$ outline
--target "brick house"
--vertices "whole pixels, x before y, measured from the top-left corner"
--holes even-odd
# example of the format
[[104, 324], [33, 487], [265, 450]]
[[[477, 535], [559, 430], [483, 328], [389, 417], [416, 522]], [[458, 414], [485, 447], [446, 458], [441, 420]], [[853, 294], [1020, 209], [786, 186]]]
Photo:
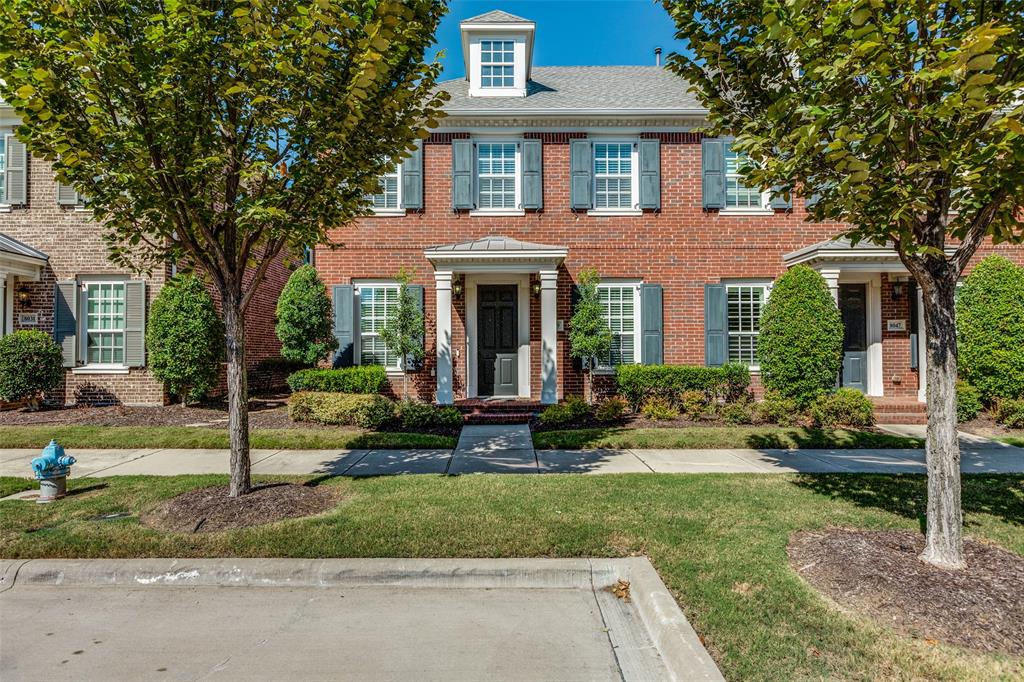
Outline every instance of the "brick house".
[[[804, 198], [774, 196], [742, 185], [728, 139], [706, 139], [696, 132], [706, 114], [685, 83], [659, 66], [541, 67], [532, 64], [535, 23], [495, 10], [461, 23], [462, 51], [468, 77], [439, 84], [451, 95], [446, 116], [418, 151], [382, 180], [372, 214], [331, 234], [345, 249], [316, 248], [315, 263], [332, 292], [339, 349], [335, 365], [382, 363], [397, 375], [401, 361], [387, 353], [377, 334], [396, 296], [395, 273], [402, 267], [413, 270], [426, 321], [425, 363], [411, 369], [419, 397], [441, 403], [487, 396], [505, 396], [550, 403], [583, 390], [583, 376], [570, 357], [566, 331], [578, 272], [595, 267], [602, 278], [601, 293], [616, 342], [603, 371], [621, 363], [748, 364], [757, 387], [757, 340], [760, 312], [775, 278], [798, 262], [819, 270], [833, 291], [847, 328], [842, 383], [883, 401], [914, 405], [924, 399], [923, 306], [894, 250], [841, 240], [842, 225], [807, 222]], [[1022, 248], [985, 245], [981, 254], [998, 251], [1021, 262]]]
[[[151, 274], [141, 275], [121, 269], [109, 263], [100, 225], [92, 220], [92, 213], [72, 188], [56, 183], [48, 161], [30, 156], [12, 132], [19, 122], [13, 109], [0, 101], [0, 336], [21, 329], [34, 329], [52, 333], [63, 349], [67, 370], [64, 386], [53, 398], [66, 404], [101, 404], [160, 405], [168, 401], [163, 386], [146, 368], [145, 321], [150, 304], [173, 272], [169, 267], [155, 269]], [[291, 271], [284, 259], [271, 268], [248, 313], [246, 334], [250, 375], [258, 387], [262, 378], [251, 374], [261, 360], [279, 355], [279, 345], [274, 332], [274, 313], [277, 297]]]

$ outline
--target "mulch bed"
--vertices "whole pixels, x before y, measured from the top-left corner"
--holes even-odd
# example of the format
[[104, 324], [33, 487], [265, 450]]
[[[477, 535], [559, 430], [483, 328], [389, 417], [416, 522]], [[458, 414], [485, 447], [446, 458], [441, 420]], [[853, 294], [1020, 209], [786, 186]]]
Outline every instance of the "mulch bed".
[[917, 559], [924, 546], [924, 536], [908, 531], [873, 531], [834, 528], [821, 531], [795, 533], [789, 542], [788, 551], [791, 566], [815, 588], [845, 608], [911, 636], [948, 643], [983, 652], [1002, 652], [1019, 656], [1024, 655], [1024, 558], [994, 546], [968, 540], [963, 543], [968, 567], [965, 571], [945, 571]]
[[1020, 429], [1010, 429], [1003, 425], [996, 422], [989, 413], [984, 412], [973, 420], [967, 422], [963, 422], [958, 425], [959, 429], [966, 432], [982, 436], [991, 438], [1003, 436], [1013, 436], [1024, 437], [1024, 430]]
[[143, 525], [162, 531], [185, 533], [207, 533], [262, 525], [286, 519], [319, 514], [332, 508], [340, 501], [340, 491], [330, 487], [280, 483], [255, 486], [249, 494], [236, 498], [228, 497], [228, 486], [224, 485], [196, 489], [171, 498], [143, 515], [139, 520]]

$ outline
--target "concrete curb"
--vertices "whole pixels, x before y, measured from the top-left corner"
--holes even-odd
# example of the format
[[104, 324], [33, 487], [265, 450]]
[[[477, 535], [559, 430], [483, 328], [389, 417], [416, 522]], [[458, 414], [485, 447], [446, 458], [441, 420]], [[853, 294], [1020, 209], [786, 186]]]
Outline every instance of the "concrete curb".
[[622, 559], [215, 559], [55, 560], [5, 561], [0, 564], [0, 593], [13, 587], [89, 588], [258, 587], [338, 587], [342, 588], [377, 587], [453, 589], [577, 589], [595, 592], [606, 591], [622, 578], [630, 582], [630, 599], [673, 680], [723, 680], [723, 676], [647, 558], [635, 557]]

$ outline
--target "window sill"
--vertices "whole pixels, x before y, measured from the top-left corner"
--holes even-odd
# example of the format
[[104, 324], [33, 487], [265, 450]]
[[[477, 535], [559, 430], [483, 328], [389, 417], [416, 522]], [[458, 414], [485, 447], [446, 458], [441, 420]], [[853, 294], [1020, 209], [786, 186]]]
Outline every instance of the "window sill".
[[79, 205], [74, 206], [74, 213], [81, 214], [92, 214], [93, 210], [87, 207]]
[[504, 216], [509, 217], [517, 217], [526, 215], [526, 211], [523, 209], [507, 209], [499, 210], [473, 209], [469, 211], [470, 217], [500, 217]]
[[383, 210], [374, 210], [365, 217], [402, 217], [406, 215], [406, 209], [389, 209]]
[[12, 206], [7, 204], [0, 204], [0, 213], [10, 213], [12, 210]]
[[589, 209], [587, 212], [587, 216], [604, 217], [629, 216], [628, 217], [642, 216], [644, 212], [640, 209], [616, 209], [612, 210], [606, 209]]
[[775, 214], [775, 210], [770, 208], [766, 209], [719, 209], [719, 215], [746, 216], [771, 216]]
[[72, 374], [93, 375], [127, 375], [130, 371], [127, 366], [115, 365], [85, 365], [83, 366], [75, 367], [71, 369]]

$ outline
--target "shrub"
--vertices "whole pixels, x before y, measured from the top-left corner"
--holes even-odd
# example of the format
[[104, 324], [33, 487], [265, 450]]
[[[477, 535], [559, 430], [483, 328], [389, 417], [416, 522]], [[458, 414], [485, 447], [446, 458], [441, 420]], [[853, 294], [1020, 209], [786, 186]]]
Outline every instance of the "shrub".
[[403, 400], [396, 405], [395, 411], [396, 417], [404, 430], [416, 430], [437, 427], [453, 427], [460, 426], [464, 420], [457, 408], [450, 406], [440, 408], [431, 404], [409, 400]]
[[370, 429], [378, 428], [392, 421], [395, 415], [394, 403], [381, 395], [302, 391], [293, 394], [289, 400], [289, 417], [295, 421], [304, 421], [332, 425], [353, 425]]
[[662, 421], [673, 420], [679, 417], [679, 411], [670, 401], [663, 397], [657, 396], [646, 399], [641, 410], [643, 415], [649, 419], [656, 421]]
[[23, 330], [0, 338], [0, 399], [7, 401], [27, 401], [32, 409], [37, 408], [39, 395], [57, 388], [64, 378], [62, 351], [49, 335], [41, 331]]
[[980, 392], [973, 386], [963, 381], [958, 381], [956, 385], [957, 409], [957, 422], [964, 422], [969, 421], [977, 417], [983, 408]]
[[460, 428], [464, 422], [463, 414], [456, 408], [452, 406], [446, 406], [438, 409], [436, 415], [436, 422], [438, 426], [448, 428]]
[[720, 413], [723, 420], [727, 423], [733, 425], [741, 425], [752, 424], [754, 419], [753, 411], [749, 402], [733, 402], [722, 406]]
[[776, 280], [761, 315], [758, 353], [763, 385], [783, 397], [792, 399], [803, 406], [808, 404], [818, 395], [831, 389], [835, 384], [841, 366], [844, 329], [840, 313], [824, 279], [820, 274], [805, 266], [795, 266]]
[[542, 425], [550, 427], [566, 425], [580, 420], [587, 416], [590, 411], [589, 405], [580, 396], [568, 396], [563, 403], [548, 406], [541, 413], [539, 418]]
[[693, 390], [683, 390], [679, 396], [679, 403], [684, 413], [689, 416], [694, 417], [701, 415], [707, 408], [709, 404], [708, 397], [703, 391]]
[[146, 339], [150, 369], [156, 378], [162, 382], [169, 393], [180, 397], [185, 401], [200, 401], [217, 381], [220, 361], [224, 358], [224, 330], [212, 298], [203, 282], [194, 275], [185, 274], [172, 277], [161, 290], [151, 306], [147, 322]]
[[871, 426], [874, 422], [874, 408], [870, 400], [863, 394], [855, 389], [841, 388], [834, 392], [820, 395], [811, 403], [810, 413], [815, 425], [823, 427], [846, 426]]
[[387, 381], [387, 375], [384, 367], [377, 365], [365, 365], [334, 369], [313, 368], [301, 370], [292, 374], [287, 378], [287, 382], [292, 391], [313, 391], [364, 394], [380, 393]]
[[316, 269], [310, 265], [303, 265], [293, 272], [282, 290], [277, 303], [275, 332], [281, 343], [281, 354], [283, 358], [311, 367], [324, 359], [339, 346], [332, 329], [332, 305], [327, 290]]
[[594, 412], [594, 416], [598, 421], [607, 422], [613, 422], [621, 420], [628, 409], [628, 405], [624, 399], [618, 396], [614, 396], [606, 399], [598, 405]]
[[786, 398], [772, 391], [767, 391], [761, 401], [754, 408], [757, 419], [767, 424], [777, 424], [781, 426], [792, 426], [800, 420], [800, 406], [793, 400]]
[[259, 361], [256, 366], [256, 371], [261, 372], [275, 372], [279, 371], [291, 374], [307, 367], [306, 363], [301, 363], [278, 356], [265, 358]]
[[613, 339], [599, 296], [599, 275], [594, 268], [583, 269], [578, 275], [576, 289], [577, 299], [574, 306], [574, 311], [569, 323], [569, 337], [570, 353], [573, 358], [580, 360], [587, 379], [588, 396], [593, 397], [593, 371], [599, 359], [609, 353]]
[[989, 256], [979, 263], [965, 280], [957, 301], [957, 313], [959, 372], [962, 378], [978, 389], [984, 402], [990, 403], [1000, 398], [1018, 398], [1024, 396], [1024, 269], [1001, 256]]
[[1004, 399], [997, 402], [994, 410], [996, 421], [1009, 428], [1018, 429], [1024, 429], [1024, 399]]
[[648, 398], [660, 397], [674, 404], [680, 402], [683, 391], [699, 391], [703, 393], [707, 402], [721, 397], [727, 399], [734, 395], [742, 395], [750, 381], [749, 371], [744, 365], [731, 364], [718, 367], [675, 365], [621, 365], [616, 368], [616, 386], [618, 393], [628, 401], [633, 409], [637, 410]]

